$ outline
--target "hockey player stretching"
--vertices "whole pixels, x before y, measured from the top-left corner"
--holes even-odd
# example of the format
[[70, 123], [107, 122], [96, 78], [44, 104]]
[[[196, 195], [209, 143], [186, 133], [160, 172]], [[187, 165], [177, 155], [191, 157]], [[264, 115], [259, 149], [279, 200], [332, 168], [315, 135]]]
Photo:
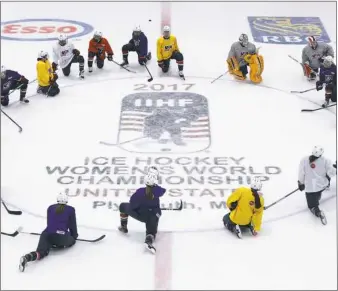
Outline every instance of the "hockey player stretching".
[[146, 224], [146, 232], [145, 245], [147, 249], [153, 253], [157, 252], [153, 245], [153, 243], [156, 237], [159, 220], [161, 215], [160, 202], [160, 197], [162, 197], [167, 190], [157, 185], [158, 179], [158, 171], [155, 167], [151, 167], [145, 179], [146, 187], [139, 188], [131, 197], [129, 203], [121, 203], [119, 207], [120, 213], [121, 226], [118, 228], [121, 232], [126, 233], [128, 232], [127, 223], [128, 225], [128, 216], [130, 216], [137, 220]]
[[47, 256], [48, 256], [50, 249], [61, 249], [68, 248], [74, 245], [78, 236], [77, 227], [76, 216], [75, 209], [71, 206], [67, 205], [68, 201], [68, 197], [62, 193], [57, 196], [57, 204], [54, 204], [48, 207], [47, 212], [47, 226], [45, 230], [41, 233], [39, 243], [36, 251], [33, 251], [21, 257], [19, 267], [20, 272], [24, 272], [27, 263], [33, 261], [39, 260]]
[[10, 90], [20, 89], [20, 101], [23, 103], [29, 103], [29, 100], [25, 98], [28, 85], [29, 81], [22, 75], [15, 71], [6, 69], [4, 66], [1, 66], [1, 105], [4, 106], [8, 106], [9, 102], [9, 98]]
[[163, 74], [169, 72], [170, 62], [171, 59], [175, 59], [178, 65], [179, 76], [184, 79], [183, 68], [184, 58], [178, 47], [177, 40], [175, 36], [171, 35], [169, 26], [164, 26], [163, 31], [163, 35], [157, 41], [157, 57], [158, 65], [162, 70]]
[[298, 186], [300, 191], [305, 190], [306, 198], [308, 207], [315, 216], [320, 218], [324, 226], [327, 222], [323, 211], [319, 210], [319, 202], [321, 198], [322, 192], [329, 186], [330, 178], [336, 175], [336, 169], [334, 169], [333, 164], [327, 159], [322, 156], [324, 151], [323, 147], [317, 146], [313, 150], [311, 155], [304, 157], [301, 161], [299, 166], [298, 181]]
[[323, 61], [324, 57], [329, 56], [334, 57], [334, 53], [333, 49], [329, 44], [323, 43], [318, 43], [316, 37], [311, 35], [308, 39], [308, 44], [303, 48], [302, 53], [302, 62], [304, 74], [308, 79], [310, 81], [316, 79], [316, 73], [318, 73], [320, 66]]
[[263, 73], [264, 67], [264, 63], [263, 56], [259, 55], [254, 44], [249, 42], [247, 34], [241, 34], [238, 41], [232, 44], [231, 48], [229, 52], [227, 61], [228, 69], [229, 73], [239, 80], [245, 80], [248, 73], [247, 65], [250, 67], [250, 80], [254, 83], [260, 83], [262, 80], [261, 74]]
[[241, 187], [236, 190], [231, 194], [227, 200], [227, 206], [231, 212], [227, 214], [223, 217], [223, 222], [226, 228], [230, 231], [234, 233], [240, 238], [242, 238], [241, 228], [247, 228], [251, 231], [252, 235], [256, 236], [260, 230], [262, 221], [264, 206], [264, 199], [261, 193], [257, 192], [262, 189], [262, 184], [260, 180], [256, 178], [252, 182], [249, 188], [245, 187]]

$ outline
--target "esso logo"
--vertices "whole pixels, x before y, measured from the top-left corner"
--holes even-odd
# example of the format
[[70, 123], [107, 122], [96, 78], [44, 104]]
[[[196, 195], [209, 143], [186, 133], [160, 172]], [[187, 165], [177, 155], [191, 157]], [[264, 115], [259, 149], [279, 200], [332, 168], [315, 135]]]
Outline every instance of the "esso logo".
[[82, 36], [90, 33], [95, 29], [90, 25], [82, 22], [70, 20], [56, 19], [25, 19], [23, 20], [19, 20], [3, 22], [1, 24], [1, 39], [5, 40], [24, 41], [48, 41], [57, 40], [57, 36], [60, 34], [66, 34], [70, 38], [74, 38]]

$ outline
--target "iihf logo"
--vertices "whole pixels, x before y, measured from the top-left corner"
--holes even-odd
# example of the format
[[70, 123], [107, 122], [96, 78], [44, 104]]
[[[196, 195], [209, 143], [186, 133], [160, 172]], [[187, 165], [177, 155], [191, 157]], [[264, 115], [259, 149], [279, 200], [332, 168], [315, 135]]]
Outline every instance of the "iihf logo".
[[195, 93], [163, 92], [150, 92], [146, 93], [137, 93], [129, 95], [123, 98], [122, 103], [117, 144], [122, 148], [130, 152], [145, 153], [191, 153], [205, 150], [211, 145], [210, 130], [210, 126], [207, 99], [203, 96]]

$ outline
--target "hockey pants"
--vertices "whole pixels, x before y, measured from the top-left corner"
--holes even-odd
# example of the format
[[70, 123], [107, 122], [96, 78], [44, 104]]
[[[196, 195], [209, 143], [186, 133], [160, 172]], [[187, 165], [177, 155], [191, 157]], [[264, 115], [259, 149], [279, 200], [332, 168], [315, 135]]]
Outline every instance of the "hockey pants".
[[81, 55], [74, 55], [70, 63], [64, 68], [62, 68], [62, 69], [64, 76], [69, 76], [71, 71], [71, 65], [74, 63], [79, 63], [79, 70], [80, 72], [84, 70], [84, 57]]
[[138, 54], [138, 61], [140, 65], [144, 65], [148, 60], [147, 56], [141, 56], [137, 49], [133, 43], [130, 43], [123, 45], [122, 49], [123, 59], [127, 61], [128, 61], [128, 55], [130, 51], [135, 52]]
[[53, 97], [60, 93], [60, 90], [58, 84], [55, 82], [48, 86], [39, 86], [38, 91], [38, 93], [41, 93], [51, 97]]
[[169, 71], [170, 63], [170, 61], [171, 59], [175, 59], [178, 65], [179, 72], [180, 71], [184, 70], [183, 69], [184, 58], [181, 52], [175, 51], [174, 50], [171, 57], [163, 61], [162, 72], [165, 73]]
[[[15, 83], [14, 81], [9, 89], [9, 91], [11, 90], [15, 90], [17, 87], [21, 85], [20, 90], [20, 99], [21, 101], [24, 97], [25, 98], [28, 85], [27, 84], [29, 83], [25, 82], [16, 81]], [[9, 102], [9, 98], [8, 94], [4, 96], [1, 99], [1, 105], [4, 106], [8, 106]]]
[[[229, 213], [225, 215], [224, 214], [223, 220], [224, 226], [229, 230], [232, 232], [233, 232], [236, 225], [230, 218], [230, 213]], [[252, 225], [250, 224], [246, 225], [239, 225], [242, 229], [242, 227], [246, 227], [248, 228]]]
[[96, 54], [92, 52], [89, 52], [88, 55], [88, 66], [89, 68], [92, 67], [93, 63], [94, 57], [96, 57], [96, 64], [99, 69], [102, 69], [104, 65], [104, 58], [101, 58], [102, 54], [96, 53]]

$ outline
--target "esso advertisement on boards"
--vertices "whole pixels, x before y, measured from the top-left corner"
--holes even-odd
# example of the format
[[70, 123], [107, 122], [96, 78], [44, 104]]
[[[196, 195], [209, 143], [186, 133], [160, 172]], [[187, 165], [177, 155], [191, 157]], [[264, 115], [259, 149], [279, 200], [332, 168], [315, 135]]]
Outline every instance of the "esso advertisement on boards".
[[24, 19], [22, 20], [17, 20], [2, 22], [1, 25], [1, 40], [24, 41], [50, 41], [57, 40], [58, 34], [66, 34], [70, 38], [77, 38], [91, 33], [95, 28], [89, 24], [82, 22], [73, 20], [55, 19]]

